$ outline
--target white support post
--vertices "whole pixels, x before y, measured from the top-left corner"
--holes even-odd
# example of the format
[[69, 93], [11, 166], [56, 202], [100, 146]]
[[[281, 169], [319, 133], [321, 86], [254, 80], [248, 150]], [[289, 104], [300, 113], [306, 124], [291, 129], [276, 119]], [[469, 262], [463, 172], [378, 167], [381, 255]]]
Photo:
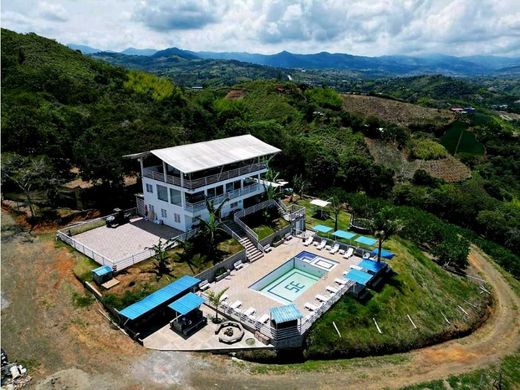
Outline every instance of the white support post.
[[167, 175], [166, 164], [163, 160], [162, 162], [163, 166], [163, 173], [164, 181], [166, 184], [167, 180]]

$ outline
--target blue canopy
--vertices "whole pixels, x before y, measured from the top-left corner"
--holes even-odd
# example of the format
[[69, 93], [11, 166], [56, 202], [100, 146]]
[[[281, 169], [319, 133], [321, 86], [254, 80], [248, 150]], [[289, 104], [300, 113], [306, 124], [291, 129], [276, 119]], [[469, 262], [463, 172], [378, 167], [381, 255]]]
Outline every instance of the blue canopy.
[[348, 231], [338, 230], [332, 234], [337, 237], [346, 239], [350, 239], [356, 235], [357, 234]]
[[179, 299], [168, 305], [169, 308], [175, 311], [181, 315], [184, 315], [198, 308], [202, 304], [204, 303], [204, 299], [201, 297], [191, 292], [190, 292]]
[[372, 246], [376, 244], [377, 242], [377, 240], [369, 237], [361, 236], [355, 240], [355, 241], [365, 245]]
[[365, 285], [374, 277], [370, 274], [365, 272], [354, 269], [352, 269], [345, 274], [345, 278], [349, 279], [355, 282], [360, 284]]
[[98, 276], [102, 276], [111, 272], [113, 272], [112, 268], [110, 266], [106, 265], [104, 265], [93, 270], [92, 272]]
[[377, 262], [372, 260], [364, 259], [358, 265], [358, 266], [371, 272], [377, 273], [383, 269], [387, 267], [387, 264], [383, 262]]
[[272, 321], [276, 322], [278, 324], [291, 321], [297, 320], [303, 317], [303, 316], [294, 304], [290, 304], [283, 306], [277, 307], [273, 307], [270, 312], [270, 316]]
[[[396, 255], [391, 252], [387, 250], [383, 249], [381, 251], [381, 257], [383, 257], [387, 259], [391, 259]], [[373, 255], [377, 256], [378, 252], [379, 254], [379, 249], [375, 249], [370, 253]]]
[[133, 320], [145, 314], [172, 299], [175, 298], [193, 287], [193, 286], [197, 285], [202, 281], [192, 276], [186, 275], [158, 290], [139, 301], [122, 309], [119, 313], [128, 319]]
[[323, 225], [317, 225], [313, 227], [313, 230], [324, 233], [327, 233], [334, 229], [333, 228]]

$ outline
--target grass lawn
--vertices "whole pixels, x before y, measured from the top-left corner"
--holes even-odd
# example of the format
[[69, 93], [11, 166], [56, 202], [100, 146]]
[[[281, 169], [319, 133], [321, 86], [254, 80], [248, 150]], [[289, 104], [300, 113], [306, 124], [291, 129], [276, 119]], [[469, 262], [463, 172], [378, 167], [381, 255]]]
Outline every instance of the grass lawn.
[[520, 353], [516, 353], [503, 359], [499, 366], [495, 365], [488, 368], [474, 371], [464, 374], [455, 376], [451, 376], [444, 380], [438, 380], [405, 387], [401, 390], [423, 390], [427, 389], [436, 390], [449, 390], [490, 389], [516, 389], [520, 381]]
[[253, 230], [258, 236], [259, 240], [265, 238], [288, 225], [287, 221], [281, 217], [274, 217], [279, 214], [276, 210], [272, 211], [266, 219], [262, 211], [257, 212], [249, 215], [243, 218], [243, 222]]
[[[479, 289], [477, 285], [460, 277], [448, 273], [426, 257], [410, 243], [400, 240], [390, 240], [387, 245], [397, 256], [389, 262], [396, 274], [388, 279], [381, 290], [372, 292], [373, 296], [364, 304], [349, 296], [345, 296], [316, 322], [307, 335], [305, 353], [309, 357], [318, 358], [340, 356], [366, 355], [373, 353], [403, 351], [440, 340], [459, 332], [467, 331], [481, 318], [481, 314], [488, 302], [483, 300], [487, 298], [479, 294]], [[377, 321], [383, 333], [378, 333], [373, 322], [373, 317]], [[339, 338], [333, 326], [334, 321], [343, 337]], [[460, 305], [470, 314], [466, 317], [456, 305]], [[414, 329], [406, 314], [411, 316], [418, 329]], [[442, 313], [451, 321], [451, 326], [445, 322]], [[468, 301], [480, 309], [474, 308], [467, 303]]]
[[476, 155], [484, 155], [484, 146], [476, 140], [475, 135], [467, 130], [467, 124], [457, 121], [455, 121], [441, 138], [441, 142], [451, 154], [454, 154], [461, 132], [463, 132], [462, 138], [461, 138], [457, 153], [464, 153]]

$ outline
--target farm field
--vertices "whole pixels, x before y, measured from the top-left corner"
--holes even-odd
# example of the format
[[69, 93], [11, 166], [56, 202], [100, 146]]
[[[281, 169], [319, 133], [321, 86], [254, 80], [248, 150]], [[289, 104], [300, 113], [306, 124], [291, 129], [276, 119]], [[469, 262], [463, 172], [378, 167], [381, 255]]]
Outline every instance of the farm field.
[[[474, 134], [467, 130], [469, 126], [459, 121], [457, 121], [452, 124], [441, 138], [441, 142], [451, 154], [460, 153], [475, 155], [483, 155], [485, 151], [483, 145], [477, 141]], [[462, 131], [462, 137], [460, 137]]]

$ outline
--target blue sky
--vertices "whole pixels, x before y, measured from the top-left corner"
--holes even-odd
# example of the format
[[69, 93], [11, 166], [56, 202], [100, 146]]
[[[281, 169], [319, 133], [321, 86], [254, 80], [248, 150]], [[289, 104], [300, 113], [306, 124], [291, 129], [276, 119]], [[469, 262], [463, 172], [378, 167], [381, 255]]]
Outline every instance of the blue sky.
[[63, 43], [79, 43], [106, 50], [121, 50], [128, 47], [161, 49], [174, 46], [190, 50], [240, 51], [273, 53], [285, 50], [302, 53], [326, 51], [368, 55], [400, 54], [409, 55], [440, 53], [460, 56], [485, 54], [520, 56], [520, 0], [320, 0], [198, 0], [105, 0], [2, 0], [2, 26], [19, 32], [35, 32]]

